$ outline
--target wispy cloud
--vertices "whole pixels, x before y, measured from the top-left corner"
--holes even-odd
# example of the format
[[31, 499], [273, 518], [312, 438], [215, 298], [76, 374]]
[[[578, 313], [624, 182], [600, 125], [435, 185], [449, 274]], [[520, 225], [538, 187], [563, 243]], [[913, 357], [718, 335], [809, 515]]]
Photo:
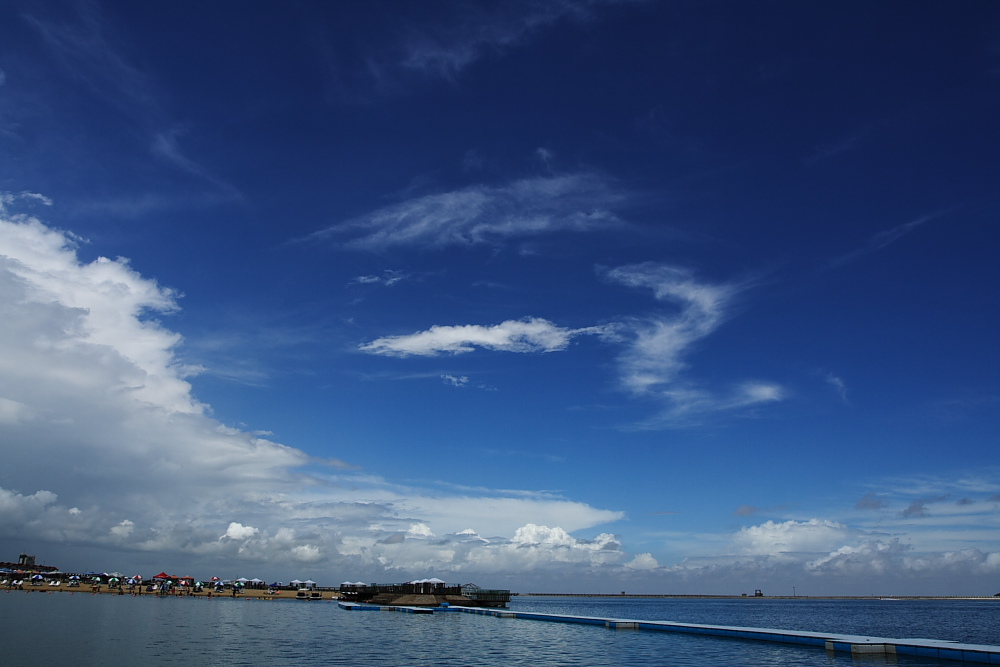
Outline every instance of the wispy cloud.
[[817, 148], [813, 153], [802, 159], [803, 164], [810, 166], [836, 157], [842, 154], [857, 150], [866, 136], [870, 133], [871, 128], [865, 128], [840, 140]]
[[466, 376], [457, 376], [449, 374], [446, 374], [441, 376], [442, 381], [451, 386], [458, 387], [466, 387], [469, 383], [469, 378]]
[[541, 0], [532, 2], [510, 2], [494, 5], [489, 9], [468, 4], [458, 4], [460, 14], [431, 26], [412, 29], [405, 43], [400, 65], [405, 69], [418, 72], [426, 76], [451, 80], [485, 55], [502, 53], [526, 42], [544, 29], [566, 19], [584, 20], [593, 17], [595, 9], [603, 5], [622, 4], [622, 0], [586, 0], [571, 2], [563, 0]]
[[364, 285], [378, 285], [386, 287], [390, 287], [410, 277], [408, 274], [401, 271], [386, 269], [381, 275], [375, 274], [370, 274], [358, 276], [351, 280], [351, 284]]
[[96, 96], [131, 116], [139, 114], [161, 116], [154, 91], [144, 74], [130, 63], [122, 53], [113, 36], [114, 28], [107, 20], [96, 3], [77, 3], [76, 7], [78, 12], [76, 21], [69, 20], [59, 23], [44, 20], [30, 13], [25, 15], [25, 20], [37, 30], [49, 47], [49, 51], [75, 80], [89, 89]]
[[183, 153], [178, 141], [179, 134], [162, 101], [162, 94], [141, 69], [133, 65], [115, 34], [117, 28], [105, 16], [97, 3], [77, 3], [77, 19], [57, 22], [42, 19], [30, 13], [23, 18], [38, 31], [51, 53], [67, 74], [95, 97], [116, 110], [138, 128], [137, 135], [149, 137], [149, 151], [171, 166], [210, 184], [222, 192], [227, 200], [241, 199], [237, 189], [211, 173], [208, 169]]
[[527, 353], [560, 351], [566, 348], [573, 337], [585, 334], [599, 334], [605, 331], [599, 327], [591, 327], [580, 329], [567, 329], [540, 318], [527, 318], [520, 320], [509, 320], [493, 326], [472, 325], [442, 326], [436, 325], [427, 330], [407, 335], [384, 337], [360, 346], [361, 351], [390, 356], [433, 356], [445, 353], [456, 354], [470, 352], [477, 348], [498, 351]]
[[203, 166], [183, 154], [178, 142], [179, 131], [154, 132], [151, 149], [152, 153], [180, 170], [207, 182], [211, 184], [234, 199], [240, 199], [243, 197], [235, 187], [221, 180], [212, 174]]
[[618, 331], [628, 341], [626, 350], [619, 358], [621, 381], [625, 388], [637, 395], [656, 396], [665, 401], [668, 407], [657, 419], [650, 422], [648, 426], [684, 420], [705, 413], [737, 409], [782, 400], [785, 393], [782, 387], [772, 383], [749, 381], [740, 383], [724, 394], [708, 391], [681, 381], [680, 374], [687, 367], [683, 356], [696, 342], [708, 336], [726, 321], [736, 297], [746, 286], [738, 284], [713, 284], [697, 280], [689, 269], [654, 263], [645, 263], [608, 270], [605, 274], [609, 280], [631, 287], [651, 290], [657, 300], [672, 304], [677, 308], [674, 312], [654, 315], [618, 326]]
[[640, 393], [671, 384], [683, 367], [682, 354], [692, 343], [709, 335], [723, 322], [734, 297], [741, 289], [738, 285], [716, 285], [697, 281], [688, 269], [655, 263], [645, 263], [608, 270], [605, 274], [609, 280], [626, 286], [651, 290], [656, 300], [674, 303], [679, 308], [675, 314], [658, 316], [635, 322], [632, 330], [633, 340], [627, 352], [622, 356], [623, 382], [629, 390]]
[[500, 186], [478, 185], [455, 191], [418, 197], [327, 228], [311, 235], [307, 239], [335, 241], [342, 237], [348, 237], [341, 245], [358, 250], [379, 250], [396, 246], [417, 246], [439, 248], [454, 245], [470, 245], [500, 243], [506, 240], [563, 231], [590, 232], [619, 228], [625, 225], [612, 209], [625, 197], [605, 179], [589, 172], [559, 176], [524, 179]]
[[941, 213], [935, 213], [918, 218], [909, 222], [898, 225], [890, 229], [879, 232], [869, 238], [864, 246], [830, 261], [830, 267], [837, 267], [852, 262], [860, 257], [883, 249], [924, 224], [939, 217]]
[[825, 377], [825, 382], [833, 388], [844, 402], [847, 402], [847, 386], [843, 379], [831, 373], [827, 373]]

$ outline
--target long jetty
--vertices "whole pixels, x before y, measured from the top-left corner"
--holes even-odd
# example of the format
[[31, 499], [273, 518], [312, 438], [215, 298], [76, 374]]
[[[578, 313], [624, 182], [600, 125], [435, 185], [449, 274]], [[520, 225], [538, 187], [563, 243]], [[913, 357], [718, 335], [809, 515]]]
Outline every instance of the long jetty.
[[822, 648], [828, 651], [848, 653], [860, 657], [879, 655], [903, 655], [979, 664], [1000, 665], [1000, 646], [966, 644], [944, 640], [922, 639], [899, 639], [854, 635], [789, 630], [628, 619], [539, 613], [487, 608], [455, 606], [423, 607], [376, 605], [347, 602], [339, 602], [341, 609], [356, 611], [390, 611], [408, 613], [425, 613], [457, 612], [529, 620], [592, 625], [614, 630], [639, 630], [680, 633], [797, 645]]

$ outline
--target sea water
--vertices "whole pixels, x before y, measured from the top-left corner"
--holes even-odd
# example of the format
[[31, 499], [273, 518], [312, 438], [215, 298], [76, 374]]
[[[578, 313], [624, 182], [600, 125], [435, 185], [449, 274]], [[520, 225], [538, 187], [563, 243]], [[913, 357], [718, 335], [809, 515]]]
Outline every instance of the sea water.
[[[405, 665], [499, 667], [542, 664], [584, 666], [650, 665], [742, 667], [749, 665], [838, 667], [859, 664], [848, 654], [827, 652], [819, 648], [661, 632], [609, 630], [596, 626], [541, 622], [457, 613], [417, 614], [345, 611], [330, 601], [273, 600], [100, 595], [11, 591], [0, 593], [0, 622], [6, 641], [1, 653], [3, 665], [168, 665], [173, 664], [262, 666], [267, 665]], [[514, 597], [511, 609], [548, 613], [795, 629], [893, 637], [920, 637], [1000, 646], [1000, 603], [990, 600], [960, 601], [924, 600], [734, 600]], [[866, 658], [866, 664], [946, 665], [940, 661], [897, 656]]]

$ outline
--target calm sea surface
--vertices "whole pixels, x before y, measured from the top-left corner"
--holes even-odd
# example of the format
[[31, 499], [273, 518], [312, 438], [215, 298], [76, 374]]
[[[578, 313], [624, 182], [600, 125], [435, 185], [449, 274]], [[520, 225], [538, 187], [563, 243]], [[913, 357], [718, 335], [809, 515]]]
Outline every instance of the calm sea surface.
[[[504, 667], [513, 665], [598, 666], [623, 665], [785, 666], [843, 666], [859, 664], [846, 654], [831, 654], [819, 649], [750, 641], [656, 632], [610, 631], [600, 627], [497, 618], [459, 613], [424, 615], [383, 612], [348, 612], [331, 602], [271, 601], [223, 598], [167, 598], [13, 591], [0, 593], [0, 625], [7, 640], [1, 653], [3, 665], [59, 665], [90, 666], [191, 664], [202, 665], [410, 665]], [[517, 597], [510, 608], [536, 612], [852, 633], [899, 638], [916, 637], [1000, 645], [1000, 601], [760, 600], [633, 599]], [[864, 664], [933, 665], [949, 664], [902, 656], [888, 661], [881, 656]]]

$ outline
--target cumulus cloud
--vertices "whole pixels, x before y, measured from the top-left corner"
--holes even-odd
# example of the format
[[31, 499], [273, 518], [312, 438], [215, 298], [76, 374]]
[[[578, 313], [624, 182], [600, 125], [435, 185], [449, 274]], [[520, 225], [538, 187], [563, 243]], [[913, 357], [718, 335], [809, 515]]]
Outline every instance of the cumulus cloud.
[[[300, 450], [219, 422], [194, 395], [188, 368], [180, 356], [184, 339], [163, 323], [180, 308], [180, 294], [141, 275], [124, 259], [79, 260], [75, 236], [48, 227], [37, 219], [8, 213], [9, 198], [0, 201], [0, 441], [8, 444], [0, 477], [0, 541], [46, 542], [49, 554], [72, 554], [71, 545], [83, 545], [118, 561], [123, 548], [135, 566], [217, 567], [216, 563], [264, 563], [277, 576], [348, 568], [371, 580], [428, 566], [468, 570], [473, 562], [487, 569], [491, 558], [478, 558], [475, 549], [509, 542], [529, 520], [569, 534], [621, 519], [623, 514], [550, 495], [485, 490], [459, 497], [436, 488], [403, 487], [348, 465], [330, 466]], [[543, 325], [499, 345], [558, 347], [561, 334]], [[469, 536], [438, 538], [472, 526], [491, 540]], [[556, 549], [539, 549], [535, 564], [540, 568]], [[461, 544], [461, 549], [431, 544]], [[384, 539], [398, 533], [404, 540]]]
[[226, 538], [236, 540], [245, 540], [254, 536], [261, 532], [257, 528], [250, 526], [245, 526], [237, 522], [231, 522], [226, 531], [226, 533], [219, 539]]
[[465, 246], [499, 243], [509, 239], [563, 231], [586, 232], [617, 228], [623, 224], [611, 208], [622, 198], [604, 179], [592, 174], [580, 174], [524, 179], [500, 186], [478, 185], [450, 192], [423, 196], [380, 209], [356, 219], [332, 226], [308, 237], [331, 240], [345, 236], [344, 247], [363, 250], [379, 250], [395, 246], [415, 246], [441, 248], [454, 245]]
[[443, 353], [459, 354], [473, 351], [476, 347], [497, 351], [528, 353], [533, 352], [551, 352], [565, 349], [573, 337], [578, 335], [602, 333], [603, 329], [596, 327], [577, 329], [567, 329], [540, 318], [527, 318], [520, 320], [509, 320], [493, 326], [472, 325], [442, 326], [436, 325], [427, 330], [407, 335], [384, 337], [360, 346], [361, 351], [391, 356], [432, 356]]
[[[837, 520], [814, 518], [805, 520], [770, 521], [742, 527], [730, 535], [718, 535], [719, 553], [686, 558], [676, 565], [659, 568], [658, 573], [666, 579], [673, 579], [708, 590], [729, 591], [752, 582], [751, 588], [771, 587], [783, 592], [793, 583], [808, 594], [841, 594], [847, 591], [871, 593], [870, 586], [879, 591], [908, 590], [932, 594], [930, 587], [937, 587], [936, 594], [952, 594], [982, 590], [1000, 571], [1000, 551], [988, 551], [978, 547], [936, 550], [926, 541], [922, 547], [917, 546], [919, 535], [913, 535], [911, 540], [850, 526]], [[937, 526], [934, 532], [943, 537], [945, 526]], [[952, 533], [950, 540], [953, 544], [961, 533]], [[989, 522], [995, 534], [995, 518]], [[995, 537], [987, 541], [996, 544]]]
[[134, 529], [135, 525], [132, 521], [126, 519], [110, 529], [110, 532], [115, 535], [122, 538], [127, 537], [131, 534]]
[[733, 543], [739, 553], [756, 555], [779, 556], [800, 552], [813, 553], [820, 551], [828, 551], [840, 544], [850, 535], [849, 529], [841, 523], [828, 520], [813, 519], [806, 521], [788, 521], [777, 523], [771, 520], [756, 526], [743, 527], [733, 538]]

